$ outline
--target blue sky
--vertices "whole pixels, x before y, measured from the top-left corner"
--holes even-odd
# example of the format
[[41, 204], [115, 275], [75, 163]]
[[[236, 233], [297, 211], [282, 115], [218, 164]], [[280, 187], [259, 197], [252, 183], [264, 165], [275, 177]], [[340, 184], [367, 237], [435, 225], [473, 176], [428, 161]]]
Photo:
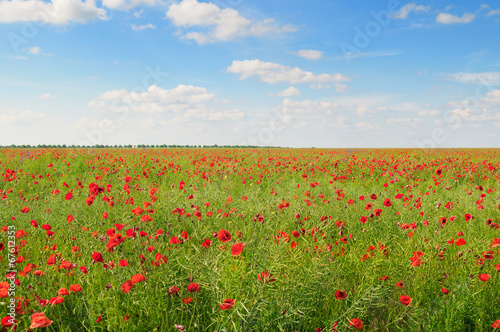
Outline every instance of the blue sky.
[[120, 144], [261, 145], [296, 147], [499, 147], [500, 137], [500, 5], [498, 1], [473, 2], [399, 1], [306, 1], [217, 0], [210, 2], [198, 0], [106, 0], [102, 1], [62, 0], [0, 0], [0, 144], [65, 144], [69, 145]]

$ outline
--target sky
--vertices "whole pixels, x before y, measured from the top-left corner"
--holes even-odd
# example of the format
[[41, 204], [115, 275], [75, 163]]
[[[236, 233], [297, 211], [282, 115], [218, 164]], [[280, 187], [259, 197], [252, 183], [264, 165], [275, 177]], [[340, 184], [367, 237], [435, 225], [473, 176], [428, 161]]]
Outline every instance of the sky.
[[0, 145], [20, 144], [113, 145], [242, 145], [332, 148], [399, 148], [500, 147], [500, 1], [385, 1], [289, 0], [285, 1], [263, 0], [101, 0], [0, 0]]

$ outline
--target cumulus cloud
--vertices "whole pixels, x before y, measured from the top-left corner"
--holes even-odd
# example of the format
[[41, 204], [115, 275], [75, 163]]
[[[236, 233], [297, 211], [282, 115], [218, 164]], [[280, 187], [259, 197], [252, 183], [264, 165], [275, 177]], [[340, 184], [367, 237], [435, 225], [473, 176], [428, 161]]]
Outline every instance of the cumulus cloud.
[[256, 75], [261, 81], [272, 84], [284, 82], [287, 82], [291, 84], [304, 83], [320, 83], [335, 82], [350, 81], [350, 78], [339, 73], [335, 74], [322, 74], [316, 75], [311, 72], [305, 71], [297, 67], [291, 67], [271, 62], [264, 62], [257, 59], [252, 60], [242, 60], [244, 61], [233, 60], [232, 65], [227, 68], [228, 72], [241, 75], [239, 79], [245, 79]]
[[310, 114], [308, 115], [317, 114], [322, 114], [331, 115], [338, 106], [336, 103], [328, 102], [320, 102], [307, 100], [301, 101], [292, 101], [288, 99], [284, 99], [282, 103], [282, 109], [284, 113], [289, 114], [293, 113], [298, 114]]
[[[103, 0], [102, 3], [103, 6], [112, 9], [118, 10], [122, 10], [126, 11], [137, 6], [145, 5], [148, 6], [154, 6], [156, 5], [160, 2], [156, 0]], [[134, 16], [139, 17], [141, 16], [142, 10], [134, 13]], [[135, 14], [139, 12], [138, 16]]]
[[44, 118], [46, 114], [34, 112], [30, 110], [19, 111], [15, 110], [4, 110], [0, 112], [0, 123], [5, 124], [11, 124], [22, 123], [33, 122], [40, 118]]
[[289, 87], [277, 93], [270, 93], [270, 95], [273, 95], [281, 97], [287, 97], [296, 96], [301, 94], [301, 91], [298, 89], [292, 86]]
[[471, 73], [466, 73], [460, 72], [456, 74], [446, 75], [445, 79], [462, 83], [473, 84], [492, 84], [496, 83], [500, 81], [500, 73], [498, 72]]
[[137, 25], [132, 25], [132, 29], [135, 31], [141, 31], [147, 29], [155, 29], [155, 26], [150, 23], [148, 23], [148, 24], [136, 26]]
[[306, 59], [313, 60], [318, 60], [322, 58], [323, 56], [323, 51], [316, 50], [310, 49], [302, 49], [296, 52], [292, 52], [295, 54]]
[[72, 22], [84, 24], [91, 20], [96, 19], [107, 20], [106, 11], [102, 8], [97, 8], [95, 0], [88, 0], [84, 1], [76, 0], [53, 0], [49, 2], [41, 0], [17, 0], [13, 1], [5, 0], [0, 0], [0, 23], [27, 22], [41, 22], [56, 25], [65, 25]]
[[31, 47], [28, 51], [29, 54], [37, 54], [41, 53], [41, 48], [34, 46], [36, 47]]
[[424, 110], [422, 111], [417, 112], [417, 115], [420, 116], [426, 116], [431, 115], [429, 116], [434, 116], [440, 113], [439, 112], [438, 110]]
[[430, 6], [417, 5], [413, 3], [409, 3], [405, 5], [404, 5], [398, 13], [393, 15], [392, 17], [398, 19], [406, 19], [410, 12], [426, 12], [430, 10]]
[[49, 94], [51, 93], [46, 93], [41, 95], [40, 95], [36, 98], [43, 99], [54, 99], [55, 97], [56, 96]]
[[191, 31], [180, 35], [182, 39], [193, 40], [200, 44], [214, 43], [220, 41], [227, 41], [238, 37], [257, 36], [262, 36], [269, 33], [293, 32], [297, 29], [290, 25], [282, 26], [276, 23], [274, 19], [267, 19], [260, 21], [253, 21], [242, 16], [235, 10], [231, 8], [222, 9], [213, 3], [202, 3], [195, 0], [182, 0], [181, 2], [171, 4], [165, 16], [176, 26], [183, 28], [204, 28], [200, 31]]
[[436, 22], [444, 24], [463, 24], [472, 22], [475, 18], [475, 15], [473, 14], [466, 13], [462, 15], [462, 17], [455, 15], [447, 13], [439, 13], [437, 17], [436, 18]]
[[230, 120], [236, 120], [243, 117], [245, 114], [237, 109], [225, 110], [220, 110], [210, 107], [207, 103], [214, 100], [215, 95], [208, 92], [206, 88], [189, 85], [180, 85], [171, 89], [164, 89], [157, 86], [153, 85], [143, 92], [136, 92], [123, 89], [119, 90], [111, 90], [104, 93], [98, 97], [91, 100], [88, 104], [89, 107], [99, 111], [109, 111], [126, 114], [135, 112], [144, 113], [179, 113], [172, 119], [176, 122], [183, 122], [191, 120], [209, 120], [213, 121]]

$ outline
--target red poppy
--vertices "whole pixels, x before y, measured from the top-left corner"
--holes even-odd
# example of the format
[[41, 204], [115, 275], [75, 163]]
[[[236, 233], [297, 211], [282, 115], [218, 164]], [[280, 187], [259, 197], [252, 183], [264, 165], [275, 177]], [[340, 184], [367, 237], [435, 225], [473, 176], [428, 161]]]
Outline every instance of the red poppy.
[[362, 330], [363, 328], [363, 322], [358, 318], [354, 318], [350, 320], [349, 326], [352, 326], [359, 330]]
[[481, 274], [477, 276], [479, 277], [478, 278], [482, 281], [488, 281], [490, 279], [490, 275], [488, 274]]
[[55, 256], [53, 253], [52, 255], [50, 255], [47, 261], [47, 265], [54, 265], [56, 263]]
[[406, 295], [401, 295], [400, 297], [400, 301], [403, 305], [407, 306], [411, 306], [412, 299], [408, 296]]
[[273, 282], [277, 279], [272, 278], [273, 275], [269, 273], [270, 272], [266, 270], [262, 272], [258, 275], [258, 280], [259, 280], [264, 283], [269, 282]]
[[56, 296], [58, 297], [54, 297], [50, 299], [49, 304], [50, 302], [51, 306], [54, 306], [56, 304], [62, 303], [64, 302], [64, 298], [60, 296]]
[[218, 237], [220, 241], [225, 242], [229, 242], [231, 240], [231, 236], [229, 232], [226, 230], [221, 229], [218, 234]]
[[30, 210], [31, 209], [27, 207], [23, 207], [21, 210], [22, 213], [28, 213]]
[[9, 327], [17, 323], [17, 321], [13, 318], [9, 316], [5, 316], [1, 321], [2, 326], [7, 327]]
[[473, 217], [471, 214], [470, 214], [466, 214], [464, 215], [465, 221], [469, 221], [474, 218]]
[[37, 228], [38, 226], [37, 222], [35, 221], [37, 220], [31, 220], [30, 223], [31, 223], [33, 227]]
[[185, 298], [182, 300], [184, 304], [188, 304], [192, 302], [193, 300], [193, 298], [191, 297], [187, 297], [189, 298]]
[[210, 247], [211, 245], [211, 240], [207, 239], [205, 239], [202, 244], [202, 247], [205, 248]]
[[73, 193], [72, 192], [68, 192], [65, 196], [65, 200], [71, 200], [73, 196]]
[[94, 263], [99, 262], [103, 263], [104, 261], [103, 262], [103, 257], [101, 253], [97, 252], [93, 252], [92, 257]]
[[243, 244], [241, 243], [235, 243], [231, 248], [231, 252], [233, 256], [237, 256], [241, 254], [243, 250]]
[[233, 299], [225, 299], [221, 305], [220, 303], [220, 308], [223, 310], [231, 309], [234, 306], [235, 302]]
[[384, 200], [383, 205], [387, 207], [393, 206], [392, 205], [391, 200], [388, 198]]
[[130, 280], [128, 280], [124, 282], [121, 286], [122, 291], [125, 293], [127, 293], [132, 289], [133, 285], [132, 281]]
[[34, 313], [31, 317], [31, 322], [30, 329], [41, 328], [47, 327], [53, 323], [53, 321], [52, 321], [45, 316], [45, 313]]
[[137, 275], [132, 276], [131, 280], [132, 284], [135, 284], [146, 280], [144, 276], [145, 275], [139, 274], [135, 274]]
[[341, 300], [346, 298], [347, 297], [347, 293], [344, 291], [336, 290], [335, 297], [337, 300]]
[[372, 200], [376, 200], [377, 198], [376, 194], [371, 194], [370, 197]]
[[74, 292], [80, 292], [82, 291], [82, 287], [78, 284], [74, 284], [69, 287], [69, 291]]
[[435, 170], [435, 173], [437, 176], [441, 176], [442, 172], [442, 169], [439, 168]]
[[187, 290], [190, 292], [199, 292], [200, 290], [200, 286], [196, 283], [192, 283], [188, 285]]
[[493, 329], [494, 328], [500, 329], [500, 320], [496, 320], [492, 325]]
[[466, 244], [466, 241], [462, 238], [458, 239], [455, 243], [456, 243], [456, 246], [461, 246]]
[[403, 288], [403, 283], [404, 282], [400, 281], [396, 283], [396, 287], [397, 286], [401, 288]]
[[360, 222], [364, 224], [365, 222], [366, 224], [367, 218], [368, 217], [363, 216], [360, 217]]
[[445, 288], [442, 288], [442, 293], [446, 295], [449, 294], [449, 290]]

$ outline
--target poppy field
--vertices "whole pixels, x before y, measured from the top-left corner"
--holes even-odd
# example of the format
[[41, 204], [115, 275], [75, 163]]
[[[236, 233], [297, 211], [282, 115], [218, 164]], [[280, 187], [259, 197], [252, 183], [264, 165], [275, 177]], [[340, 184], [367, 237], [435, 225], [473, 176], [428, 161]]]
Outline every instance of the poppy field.
[[235, 331], [500, 331], [500, 149], [463, 149], [429, 150], [401, 149], [363, 150], [317, 149], [20, 149], [0, 148], [0, 217], [0, 317], [3, 331]]

